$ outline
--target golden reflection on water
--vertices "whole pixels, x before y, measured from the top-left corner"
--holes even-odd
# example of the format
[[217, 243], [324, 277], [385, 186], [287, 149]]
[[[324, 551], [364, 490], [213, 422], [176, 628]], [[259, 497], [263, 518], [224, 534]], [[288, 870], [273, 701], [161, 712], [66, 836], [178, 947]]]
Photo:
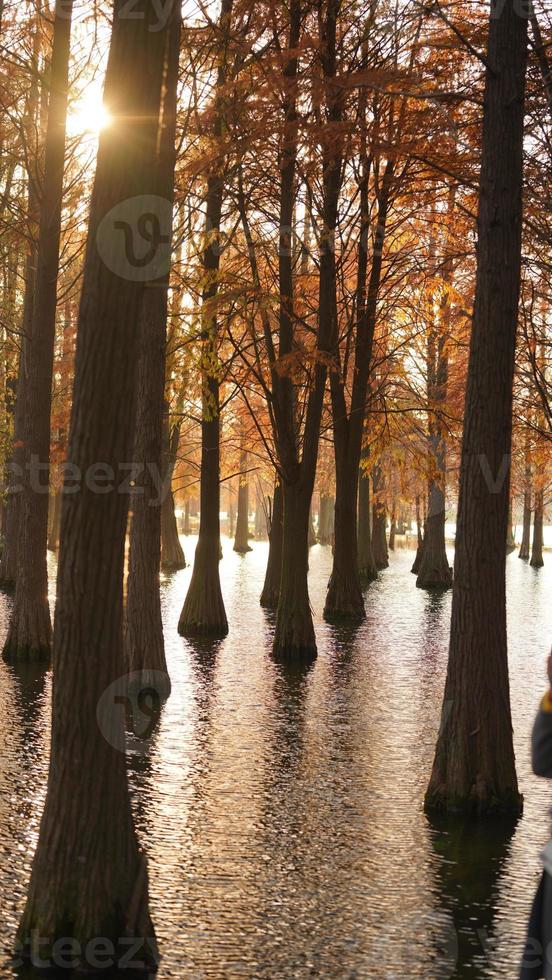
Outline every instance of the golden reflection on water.
[[[410, 552], [396, 551], [387, 570], [366, 594], [367, 619], [357, 633], [324, 625], [321, 615], [331, 559], [329, 548], [311, 549], [311, 594], [319, 642], [319, 658], [312, 669], [289, 671], [276, 666], [269, 658], [273, 619], [257, 605], [268, 549], [259, 542], [246, 557], [236, 555], [225, 539], [221, 574], [231, 633], [221, 644], [196, 644], [178, 637], [176, 626], [192, 567], [161, 580], [167, 654], [173, 689], [145, 752], [135, 745], [129, 756], [129, 773], [138, 833], [149, 856], [153, 915], [162, 952], [160, 978], [271, 978], [310, 977], [509, 978], [515, 975], [529, 905], [538, 872], [538, 853], [548, 833], [547, 807], [552, 801], [552, 787], [530, 775], [527, 737], [543, 683], [543, 667], [552, 624], [551, 561], [537, 574], [513, 556], [508, 561], [510, 669], [518, 769], [526, 810], [517, 827], [475, 831], [453, 822], [428, 823], [421, 808], [437, 731], [445, 670], [450, 596], [432, 597], [415, 588]], [[8, 950], [21, 908], [43, 802], [48, 746], [50, 674], [22, 674], [0, 664], [0, 905], [2, 909], [2, 949]], [[9, 600], [0, 595], [0, 621], [4, 629]], [[195, 539], [185, 538], [186, 559], [191, 563]], [[2, 977], [11, 975], [8, 964], [0, 968]]]

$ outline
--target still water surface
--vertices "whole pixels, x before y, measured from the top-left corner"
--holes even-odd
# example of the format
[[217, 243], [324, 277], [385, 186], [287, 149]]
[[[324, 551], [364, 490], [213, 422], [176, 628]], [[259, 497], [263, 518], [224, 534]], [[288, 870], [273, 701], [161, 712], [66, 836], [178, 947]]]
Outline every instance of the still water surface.
[[[508, 560], [509, 645], [516, 756], [526, 811], [514, 830], [495, 825], [477, 830], [456, 822], [429, 823], [421, 805], [431, 766], [445, 675], [450, 595], [435, 597], [418, 590], [409, 571], [413, 553], [399, 549], [391, 558], [391, 566], [366, 593], [367, 620], [357, 632], [329, 627], [320, 619], [331, 561], [329, 548], [312, 548], [310, 588], [320, 652], [314, 668], [290, 674], [270, 662], [272, 620], [258, 605], [268, 546], [259, 542], [245, 558], [235, 555], [225, 540], [221, 571], [230, 627], [228, 639], [216, 645], [198, 645], [179, 638], [175, 628], [192, 569], [188, 568], [162, 583], [167, 655], [174, 689], [147, 752], [130, 747], [130, 782], [139, 837], [149, 856], [152, 912], [163, 957], [158, 977], [183, 979], [272, 978], [427, 978], [515, 979], [527, 914], [539, 871], [538, 854], [548, 835], [552, 785], [530, 774], [529, 737], [534, 712], [544, 687], [545, 660], [552, 634], [552, 559], [538, 573], [512, 555]], [[7, 958], [22, 905], [45, 792], [51, 675], [20, 673], [0, 663], [0, 978], [15, 976]], [[0, 594], [0, 643], [4, 635], [9, 600]], [[190, 560], [196, 539], [183, 539]]]

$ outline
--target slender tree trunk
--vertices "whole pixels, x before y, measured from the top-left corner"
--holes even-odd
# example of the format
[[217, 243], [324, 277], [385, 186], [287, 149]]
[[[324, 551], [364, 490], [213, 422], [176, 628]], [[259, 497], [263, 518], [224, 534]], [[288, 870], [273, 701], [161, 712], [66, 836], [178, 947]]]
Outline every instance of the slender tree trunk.
[[416, 513], [417, 537], [417, 546], [416, 555], [411, 570], [412, 573], [417, 575], [419, 571], [423, 553], [424, 537], [421, 508], [421, 499], [419, 494], [418, 494], [415, 501]]
[[61, 224], [72, 4], [67, 2], [63, 13], [55, 12], [47, 127], [37, 255], [36, 291], [30, 335], [26, 344], [25, 451], [28, 472], [24, 473], [18, 548], [18, 570], [15, 597], [3, 653], [4, 660], [49, 660], [51, 652], [51, 624], [48, 597], [47, 552], [48, 526], [48, 494], [50, 447], [50, 425]]
[[234, 498], [231, 482], [229, 482], [228, 487], [228, 537], [233, 537], [235, 532], [235, 521]]
[[397, 529], [396, 508], [396, 501], [393, 497], [392, 503], [391, 518], [389, 538], [389, 550], [395, 551], [395, 538]]
[[513, 525], [512, 506], [512, 502], [510, 501], [508, 516], [508, 520], [506, 540], [506, 553], [510, 554], [516, 549], [515, 536]]
[[48, 550], [52, 552], [57, 552], [59, 545], [60, 528], [61, 518], [61, 507], [62, 499], [60, 490], [54, 490], [51, 499], [51, 521], [48, 538]]
[[190, 513], [190, 502], [187, 498], [185, 502], [184, 519], [184, 527], [183, 532], [185, 536], [189, 536], [191, 534]]
[[535, 492], [535, 503], [532, 546], [530, 563], [531, 567], [536, 568], [543, 567], [544, 563], [543, 556], [543, 520], [544, 516], [543, 499], [543, 492], [542, 487]]
[[261, 606], [273, 609], [277, 608], [280, 590], [280, 585], [282, 570], [283, 538], [283, 496], [280, 483], [275, 483], [269, 537], [269, 550], [267, 566], [263, 588], [260, 600]]
[[[180, 635], [222, 637], [229, 632], [220, 583], [219, 566], [221, 551], [220, 530], [220, 396], [217, 364], [217, 318], [218, 276], [220, 264], [220, 250], [218, 246], [224, 189], [224, 160], [218, 160], [213, 166], [207, 182], [205, 234], [202, 261], [205, 283], [202, 295], [202, 333], [203, 353], [202, 376], [202, 410], [201, 493], [199, 537], [194, 560], [193, 574], [181, 614], [178, 627]], [[227, 47], [230, 36], [233, 0], [222, 0], [219, 23], [221, 54], [217, 78], [217, 97], [213, 134], [218, 154], [223, 131], [224, 107], [224, 91], [227, 79]]]
[[378, 574], [372, 548], [372, 538], [370, 522], [370, 474], [363, 468], [359, 472], [358, 507], [358, 562], [361, 581], [366, 582], [376, 581]]
[[333, 540], [334, 518], [334, 497], [328, 494], [321, 494], [320, 499], [319, 527], [318, 534], [318, 540], [321, 545], [331, 545]]
[[385, 502], [382, 496], [383, 489], [381, 472], [379, 466], [375, 465], [372, 477], [374, 495], [372, 509], [372, 548], [377, 571], [382, 570], [389, 566], [389, 559], [387, 545], [386, 524], [387, 526], [387, 510]]
[[[149, 913], [146, 859], [137, 846], [127, 783], [124, 730], [124, 666], [122, 635], [124, 545], [129, 497], [118, 489], [128, 476], [123, 468], [132, 455], [137, 362], [136, 325], [139, 319], [144, 286], [126, 271], [123, 236], [111, 229], [109, 261], [104, 263], [97, 247], [99, 228], [114, 208], [126, 207], [128, 200], [154, 193], [155, 153], [167, 28], [153, 32], [154, 10], [145, 0], [135, 3], [135, 19], [122, 16], [125, 0], [116, 0], [104, 98], [117, 117], [100, 138], [91, 206], [78, 329], [78, 340], [68, 457], [73, 470], [88, 475], [76, 493], [64, 494], [54, 642], [54, 674], [51, 753], [47, 793], [25, 910], [17, 938], [30, 960], [51, 958], [54, 945], [70, 938], [77, 947], [76, 964], [91, 971], [99, 949], [112, 948], [111, 958], [117, 965], [132, 941], [133, 961], [150, 970], [156, 961], [155, 936]], [[116, 474], [109, 492], [95, 492], [90, 475], [99, 460]], [[32, 938], [41, 935], [39, 950]]]
[[249, 544], [249, 486], [247, 474], [248, 462], [248, 454], [243, 448], [240, 455], [240, 473], [238, 495], [238, 504], [235, 539], [233, 550], [241, 554], [244, 554], [252, 550]]
[[531, 489], [531, 472], [530, 449], [529, 435], [527, 431], [525, 443], [525, 459], [524, 482], [523, 515], [523, 519], [522, 540], [518, 557], [524, 560], [528, 560], [530, 556], [531, 536], [532, 500]]
[[175, 511], [175, 504], [172, 489], [173, 476], [177, 457], [180, 431], [178, 426], [173, 427], [172, 433], [169, 433], [168, 409], [163, 429], [163, 437], [165, 461], [164, 471], [163, 492], [161, 506], [161, 569], [169, 574], [182, 569], [186, 567], [185, 555], [179, 537]]
[[314, 546], [317, 542], [317, 536], [314, 527], [314, 523], [312, 509], [312, 504], [309, 510], [309, 514], [308, 537], [308, 542], [309, 548]]
[[[141, 314], [136, 423], [133, 460], [140, 470], [132, 503], [124, 645], [131, 692], [140, 698], [147, 690], [160, 700], [169, 696], [171, 688], [165, 653], [159, 582], [161, 559], [161, 514], [163, 498], [172, 499], [171, 485], [164, 484], [160, 491], [159, 478], [163, 470], [163, 450], [165, 390], [169, 268], [166, 274], [144, 291]], [[180, 20], [178, 7], [173, 16], [167, 55], [167, 65], [162, 106], [163, 125], [159, 153], [158, 193], [173, 206], [177, 99], [180, 45]], [[169, 233], [172, 240], [172, 222]]]
[[511, 454], [513, 377], [520, 283], [523, 165], [524, 98], [527, 51], [527, 16], [517, 12], [515, 0], [507, 0], [499, 17], [490, 16], [484, 108], [478, 230], [479, 234], [476, 292], [465, 403], [448, 671], [441, 723], [431, 780], [426, 796], [427, 809], [463, 809], [480, 813], [502, 810], [518, 813], [521, 805], [514, 760], [507, 657], [505, 574], [509, 492], [509, 473], [503, 481], [504, 462]]

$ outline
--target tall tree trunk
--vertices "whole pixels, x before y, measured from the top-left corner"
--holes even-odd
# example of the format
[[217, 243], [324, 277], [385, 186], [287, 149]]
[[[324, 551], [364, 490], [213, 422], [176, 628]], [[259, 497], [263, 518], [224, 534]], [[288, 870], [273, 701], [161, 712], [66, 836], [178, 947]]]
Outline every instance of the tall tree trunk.
[[524, 488], [523, 509], [523, 518], [522, 539], [518, 557], [524, 560], [528, 560], [530, 556], [531, 536], [532, 500], [531, 493], [531, 470], [529, 437], [528, 432], [526, 436], [525, 453]]
[[314, 661], [317, 655], [315, 634], [308, 592], [308, 532], [310, 501], [310, 494], [293, 484], [283, 483], [283, 502], [284, 508], [281, 577], [277, 617], [275, 645], [279, 660], [301, 661], [306, 662]]
[[[172, 487], [165, 482], [161, 490], [159, 478], [163, 470], [163, 449], [166, 359], [169, 271], [168, 267], [165, 275], [144, 290], [141, 313], [134, 453], [133, 461], [139, 468], [132, 504], [124, 643], [131, 692], [139, 698], [146, 691], [153, 692], [158, 700], [169, 696], [171, 688], [165, 653], [159, 582], [161, 559], [161, 512], [163, 499], [172, 499]], [[180, 45], [180, 12], [177, 4], [172, 20], [162, 103], [162, 127], [159, 153], [158, 192], [173, 208], [177, 98]], [[172, 240], [172, 221], [167, 231]]]
[[[150, 970], [156, 959], [154, 930], [149, 915], [146, 859], [137, 846], [127, 782], [124, 731], [125, 670], [122, 638], [124, 545], [129, 497], [118, 490], [127, 477], [124, 467], [132, 455], [137, 363], [136, 324], [139, 318], [144, 287], [127, 263], [123, 236], [114, 228], [115, 215], [128, 214], [128, 201], [155, 192], [153, 181], [167, 27], [155, 32], [153, 6], [144, 0], [135, 3], [135, 18], [123, 17], [124, 0], [116, 0], [104, 96], [116, 118], [100, 139], [91, 205], [78, 328], [78, 340], [68, 456], [73, 472], [87, 473], [76, 493], [64, 494], [54, 642], [54, 674], [51, 753], [47, 794], [26, 906], [17, 937], [28, 956], [51, 959], [54, 944], [69, 937], [78, 948], [75, 960], [90, 971], [99, 948], [113, 947], [116, 965], [133, 944], [133, 960]], [[108, 492], [97, 493], [89, 478], [99, 460], [115, 474]], [[97, 243], [107, 234], [111, 249], [103, 262]], [[41, 949], [33, 948], [33, 938], [40, 931]]]
[[363, 598], [361, 589], [358, 562], [357, 519], [358, 467], [352, 471], [344, 459], [338, 463], [336, 454], [336, 476], [338, 469], [342, 466], [347, 468], [347, 473], [341, 472], [336, 480], [335, 525], [333, 552], [333, 566], [324, 611], [325, 618], [332, 621], [346, 619], [352, 621], [362, 621], [365, 615]]
[[283, 540], [283, 496], [280, 482], [275, 483], [270, 523], [269, 540], [269, 550], [267, 566], [263, 588], [260, 599], [260, 603], [262, 607], [274, 609], [278, 606], [282, 568]]
[[[202, 409], [201, 492], [199, 539], [196, 548], [192, 577], [181, 614], [178, 628], [180, 635], [222, 637], [228, 633], [228, 624], [220, 585], [219, 566], [221, 547], [220, 534], [220, 396], [217, 363], [217, 317], [218, 277], [220, 262], [219, 240], [224, 189], [224, 159], [219, 159], [213, 166], [207, 182], [204, 246], [202, 257], [205, 284], [203, 289], [201, 310], [203, 354], [202, 375]], [[221, 50], [217, 80], [217, 96], [213, 134], [218, 155], [222, 153], [220, 144], [223, 132], [224, 106], [224, 90], [227, 79], [227, 48], [230, 36], [233, 0], [222, 0], [219, 22], [219, 43]]]
[[18, 569], [15, 598], [3, 652], [4, 659], [11, 662], [19, 660], [49, 660], [51, 652], [51, 622], [48, 598], [47, 549], [48, 527], [48, 482], [50, 451], [50, 424], [62, 206], [72, 3], [67, 3], [62, 14], [56, 7], [54, 26], [44, 170], [41, 198], [35, 296], [30, 334], [26, 344], [25, 439], [26, 471], [23, 478], [18, 550]]
[[334, 499], [332, 495], [328, 494], [320, 494], [320, 501], [318, 538], [320, 545], [331, 545], [333, 540], [334, 516]]
[[185, 503], [184, 518], [184, 525], [183, 532], [185, 536], [189, 536], [191, 534], [190, 511], [190, 500], [186, 499]]
[[498, 810], [519, 812], [521, 804], [515, 768], [509, 689], [506, 629], [505, 569], [510, 475], [503, 479], [504, 461], [510, 458], [512, 427], [512, 392], [520, 284], [523, 165], [524, 101], [527, 48], [527, 17], [517, 11], [514, 0], [506, 0], [500, 17], [490, 16], [483, 123], [476, 294], [471, 340], [464, 419], [448, 671], [441, 724], [426, 805], [428, 809], [464, 809], [481, 813]]
[[387, 508], [382, 494], [383, 488], [383, 480], [379, 464], [373, 468], [372, 478], [373, 488], [372, 523], [372, 547], [376, 569], [383, 570], [389, 566], [386, 529], [387, 521]]
[[238, 495], [238, 502], [236, 528], [233, 550], [241, 554], [244, 554], [252, 550], [249, 544], [249, 486], [247, 473], [248, 463], [248, 455], [245, 449], [242, 448], [240, 455], [240, 471]]
[[378, 573], [373, 553], [370, 515], [371, 504], [370, 499], [370, 476], [366, 469], [362, 468], [359, 473], [358, 504], [358, 562], [361, 581], [366, 582], [376, 581]]
[[392, 501], [391, 518], [389, 538], [389, 550], [395, 551], [395, 539], [397, 531], [396, 503], [396, 499], [394, 497]]
[[[36, 276], [37, 243], [40, 205], [38, 190], [38, 160], [34, 160], [34, 167], [29, 166], [28, 177], [27, 207], [28, 215], [27, 252], [25, 264], [25, 283], [15, 410], [14, 417], [13, 439], [8, 469], [7, 508], [5, 523], [4, 545], [0, 565], [0, 587], [10, 591], [15, 588], [18, 571], [18, 552], [20, 523], [22, 504], [22, 481], [26, 461], [25, 446], [25, 431], [27, 376], [26, 368], [28, 339], [31, 333], [34, 311]], [[38, 87], [41, 25], [36, 23], [34, 34], [31, 85], [24, 129], [29, 145], [32, 146], [32, 134], [39, 129], [37, 118], [39, 102], [39, 92]]]
[[59, 545], [59, 541], [61, 518], [61, 508], [62, 498], [60, 490], [55, 489], [51, 497], [51, 521], [48, 536], [48, 542], [47, 546], [49, 551], [53, 552], [57, 552]]
[[417, 575], [420, 567], [423, 553], [424, 539], [424, 534], [421, 507], [421, 499], [419, 493], [415, 498], [416, 515], [417, 537], [417, 548], [415, 558], [411, 570], [412, 573]]
[[512, 503], [510, 500], [510, 504], [508, 514], [508, 519], [506, 539], [506, 553], [510, 554], [514, 551], [516, 546], [515, 539], [515, 535], [513, 526]]
[[185, 556], [179, 537], [175, 511], [175, 504], [172, 488], [173, 476], [177, 458], [180, 429], [176, 426], [169, 432], [168, 408], [166, 406], [166, 417], [163, 427], [164, 469], [163, 493], [161, 505], [161, 568], [164, 572], [171, 573], [186, 568]]
[[539, 568], [544, 565], [543, 554], [543, 520], [544, 516], [543, 497], [543, 490], [541, 486], [535, 493], [535, 503], [532, 546], [530, 564], [532, 568]]

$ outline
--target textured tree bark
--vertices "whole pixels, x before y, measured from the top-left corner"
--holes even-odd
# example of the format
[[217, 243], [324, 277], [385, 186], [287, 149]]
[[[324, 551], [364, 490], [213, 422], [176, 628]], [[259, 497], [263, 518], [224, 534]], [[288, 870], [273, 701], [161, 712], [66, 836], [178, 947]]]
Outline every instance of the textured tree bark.
[[[112, 949], [111, 958], [117, 964], [133, 942], [133, 960], [147, 969], [155, 968], [155, 936], [149, 913], [146, 860], [137, 845], [128, 791], [124, 745], [124, 665], [122, 636], [124, 547], [129, 497], [118, 490], [127, 478], [124, 467], [132, 455], [137, 363], [136, 325], [140, 312], [144, 285], [113, 271], [124, 252], [122, 237], [111, 224], [112, 263], [103, 263], [97, 246], [100, 223], [114, 221], [112, 210], [132, 198], [152, 193], [167, 26], [155, 32], [153, 7], [144, 0], [133, 5], [139, 17], [123, 17], [124, 0], [116, 0], [104, 95], [115, 117], [112, 125], [101, 134], [91, 205], [78, 328], [78, 339], [68, 456], [73, 471], [88, 475], [99, 461], [117, 476], [106, 492], [98, 493], [87, 478], [78, 483], [78, 492], [64, 493], [57, 601], [54, 631], [54, 673], [51, 753], [47, 792], [26, 906], [17, 937], [23, 950], [30, 958], [50, 959], [55, 942], [70, 937], [77, 945], [76, 964], [90, 970], [99, 944]], [[39, 933], [40, 949], [32, 944]]]
[[544, 516], [543, 499], [543, 490], [541, 486], [535, 493], [535, 502], [533, 532], [530, 565], [534, 568], [538, 568], [543, 567], [544, 563], [543, 554], [543, 520]]
[[316, 641], [308, 591], [308, 532], [310, 493], [304, 492], [301, 487], [284, 484], [283, 489], [284, 511], [281, 580], [273, 651], [278, 660], [312, 662], [317, 656]]
[[[171, 686], [165, 654], [159, 583], [161, 560], [161, 512], [164, 499], [172, 500], [171, 485], [159, 487], [159, 476], [163, 470], [163, 452], [167, 328], [169, 269], [164, 276], [144, 290], [140, 322], [137, 407], [133, 462], [140, 467], [132, 502], [132, 519], [130, 533], [124, 643], [125, 656], [130, 676], [129, 685], [132, 696], [143, 697], [147, 691], [158, 701], [170, 696]], [[159, 194], [173, 205], [177, 98], [180, 45], [180, 20], [178, 6], [173, 16], [168, 47], [162, 106], [162, 124], [157, 181]], [[172, 227], [165, 229], [172, 239]]]
[[247, 474], [248, 462], [248, 454], [243, 448], [240, 454], [240, 473], [238, 495], [238, 502], [236, 528], [233, 550], [241, 554], [245, 554], [251, 550], [249, 543], [249, 486]]
[[260, 599], [260, 603], [262, 607], [274, 609], [278, 606], [282, 568], [283, 540], [283, 497], [281, 484], [275, 483], [269, 534], [269, 552], [267, 566], [263, 588]]
[[324, 610], [324, 619], [335, 621], [346, 619], [352, 622], [364, 620], [365, 615], [364, 604], [360, 582], [358, 559], [357, 518], [358, 466], [357, 469], [341, 476], [337, 483], [340, 492], [336, 493], [335, 510], [335, 525], [332, 574], [329, 583]]
[[372, 537], [370, 523], [370, 475], [366, 470], [362, 469], [359, 474], [358, 529], [358, 556], [359, 572], [362, 582], [369, 582], [374, 581], [379, 577], [372, 549]]
[[[196, 548], [192, 578], [180, 617], [178, 630], [181, 635], [223, 637], [228, 634], [228, 625], [220, 586], [219, 565], [221, 550], [220, 531], [220, 397], [217, 365], [217, 317], [218, 277], [220, 262], [219, 240], [224, 186], [224, 160], [219, 160], [214, 165], [207, 181], [205, 234], [202, 260], [205, 284], [202, 295], [202, 334], [203, 354], [202, 377], [202, 409], [201, 492], [199, 540]], [[230, 37], [233, 0], [222, 0], [219, 22], [221, 53], [217, 78], [217, 97], [213, 135], [217, 145], [222, 137], [224, 112], [223, 94], [227, 78], [227, 44]]]
[[[34, 161], [34, 167], [28, 171], [27, 209], [28, 213], [28, 240], [25, 267], [25, 284], [21, 331], [21, 346], [19, 360], [14, 419], [13, 439], [8, 470], [7, 502], [5, 520], [4, 546], [0, 563], [0, 588], [11, 592], [15, 587], [18, 570], [18, 552], [22, 494], [22, 479], [26, 458], [25, 448], [26, 388], [26, 353], [33, 320], [35, 295], [37, 242], [40, 203], [38, 197], [38, 161]], [[37, 119], [39, 104], [39, 93], [38, 89], [41, 27], [37, 22], [34, 32], [32, 68], [28, 110], [26, 114], [24, 130], [32, 147], [33, 134], [39, 129]]]
[[507, 0], [499, 17], [490, 16], [484, 106], [478, 230], [479, 235], [476, 292], [469, 361], [462, 448], [449, 659], [441, 724], [426, 802], [426, 809], [457, 809], [483, 814], [499, 810], [519, 814], [522, 801], [518, 788], [513, 747], [507, 656], [505, 575], [509, 490], [509, 474], [503, 480], [504, 462], [511, 454], [513, 376], [520, 286], [523, 165], [524, 94], [527, 53], [527, 17], [518, 13], [515, 0]]
[[51, 653], [51, 623], [48, 599], [47, 557], [51, 395], [52, 387], [63, 185], [72, 3], [67, 3], [63, 13], [55, 12], [44, 169], [41, 196], [35, 294], [30, 331], [25, 348], [25, 472], [23, 477], [18, 546], [18, 570], [15, 597], [2, 657], [9, 662], [21, 660], [48, 661]]

